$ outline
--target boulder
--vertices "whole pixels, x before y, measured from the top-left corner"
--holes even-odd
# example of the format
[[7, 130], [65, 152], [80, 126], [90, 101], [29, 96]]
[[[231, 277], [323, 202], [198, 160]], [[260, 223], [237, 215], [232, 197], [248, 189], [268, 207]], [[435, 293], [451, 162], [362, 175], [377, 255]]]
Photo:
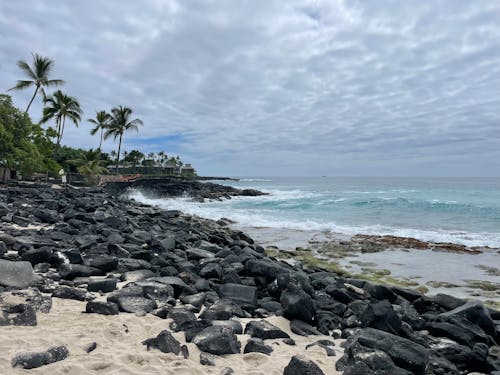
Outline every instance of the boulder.
[[450, 311], [440, 314], [439, 318], [444, 321], [452, 321], [456, 318], [465, 318], [470, 322], [474, 324], [479, 326], [485, 333], [496, 339], [496, 328], [495, 323], [491, 317], [488, 309], [479, 301], [471, 301], [457, 307]]
[[233, 354], [240, 353], [241, 343], [238, 341], [236, 336], [231, 328], [219, 326], [212, 326], [204, 329], [195, 336], [192, 341], [202, 351], [217, 355], [226, 354]]
[[322, 333], [320, 332], [314, 327], [309, 324], [299, 320], [292, 320], [290, 324], [291, 331], [296, 334], [302, 336], [317, 335], [321, 335]]
[[186, 250], [186, 254], [189, 260], [190, 259], [194, 259], [198, 260], [200, 259], [215, 258], [215, 254], [211, 252], [206, 250], [195, 248], [189, 248], [187, 249]]
[[77, 277], [101, 276], [105, 273], [101, 270], [87, 265], [77, 264], [68, 264], [64, 263], [59, 267], [58, 271], [60, 275], [63, 279], [72, 280]]
[[251, 337], [248, 341], [244, 349], [244, 353], [258, 352], [263, 354], [270, 355], [273, 351], [272, 347], [268, 345], [265, 345], [262, 339]]
[[241, 317], [245, 317], [244, 313], [240, 306], [233, 302], [229, 300], [222, 299], [217, 301], [207, 309], [203, 311], [200, 315], [200, 319], [213, 320], [227, 320], [234, 316]]
[[154, 348], [158, 349], [164, 353], [173, 353], [177, 355], [181, 352], [181, 346], [179, 341], [173, 337], [173, 335], [169, 331], [164, 330], [157, 336], [153, 338], [147, 339], [142, 342], [142, 344], [147, 346], [147, 350]]
[[63, 360], [68, 357], [69, 353], [68, 349], [64, 346], [58, 346], [50, 348], [46, 351], [40, 352], [29, 352], [17, 354], [11, 361], [12, 367], [19, 367], [25, 369], [31, 369], [36, 368], [53, 363], [59, 361]]
[[0, 286], [10, 287], [22, 289], [28, 287], [34, 283], [34, 275], [32, 266], [30, 262], [24, 261], [16, 261], [0, 260]]
[[390, 333], [372, 328], [364, 328], [354, 335], [351, 339], [353, 343], [357, 342], [361, 345], [368, 348], [380, 350], [384, 352], [389, 356], [396, 366], [400, 367], [415, 374], [424, 374], [425, 369], [429, 362], [430, 351], [421, 345], [404, 338], [394, 335]]
[[244, 333], [256, 338], [265, 339], [290, 338], [290, 336], [285, 332], [279, 328], [265, 320], [261, 320], [257, 321], [251, 321], [247, 323], [245, 328]]
[[245, 264], [245, 269], [249, 275], [256, 276], [263, 276], [266, 280], [268, 282], [274, 281], [280, 273], [287, 272], [287, 270], [276, 263], [269, 260], [258, 260], [250, 259]]
[[360, 316], [361, 323], [363, 327], [369, 327], [395, 334], [398, 334], [401, 329], [402, 324], [400, 319], [393, 309], [391, 304], [386, 299], [369, 305]]
[[21, 256], [22, 260], [30, 262], [33, 266], [39, 263], [44, 263], [42, 262], [50, 263], [52, 254], [52, 252], [51, 248], [47, 247], [41, 247], [43, 248], [32, 249], [25, 251]]
[[287, 288], [281, 293], [280, 302], [283, 308], [284, 316], [290, 319], [298, 319], [307, 322], [312, 322], [315, 315], [315, 308], [311, 297], [295, 284], [289, 284]]
[[94, 257], [87, 259], [86, 260], [86, 264], [101, 270], [105, 272], [109, 272], [117, 269], [119, 261], [118, 258], [114, 257], [106, 256], [97, 256], [99, 257]]
[[222, 275], [222, 269], [220, 265], [216, 263], [210, 263], [206, 265], [200, 270], [199, 275], [200, 276], [207, 279], [220, 279]]
[[300, 355], [296, 355], [292, 357], [289, 363], [284, 370], [283, 375], [324, 375], [324, 372], [319, 368], [317, 364], [310, 360]]
[[107, 293], [111, 292], [116, 289], [116, 287], [118, 279], [114, 278], [107, 278], [105, 279], [93, 279], [89, 280], [87, 287], [87, 290], [91, 292], [98, 292]]
[[324, 349], [328, 357], [329, 356], [334, 356], [336, 355], [335, 350], [334, 348], [335, 344], [333, 341], [327, 340], [319, 340], [307, 345], [305, 348], [306, 350], [314, 346], [318, 346], [323, 349]]
[[256, 287], [237, 284], [231, 283], [227, 283], [220, 286], [218, 291], [219, 297], [229, 299], [244, 307], [255, 307], [256, 299], [256, 293], [257, 289]]
[[55, 297], [63, 299], [72, 299], [80, 301], [84, 301], [86, 298], [86, 291], [81, 289], [65, 286], [58, 286], [52, 293], [52, 297]]
[[139, 296], [122, 296], [117, 296], [116, 303], [120, 311], [125, 312], [131, 313], [135, 313], [150, 312], [158, 307], [155, 301]]
[[94, 313], [104, 315], [115, 315], [119, 314], [119, 310], [117, 305], [116, 304], [112, 302], [94, 301], [89, 301], [86, 305], [85, 313]]

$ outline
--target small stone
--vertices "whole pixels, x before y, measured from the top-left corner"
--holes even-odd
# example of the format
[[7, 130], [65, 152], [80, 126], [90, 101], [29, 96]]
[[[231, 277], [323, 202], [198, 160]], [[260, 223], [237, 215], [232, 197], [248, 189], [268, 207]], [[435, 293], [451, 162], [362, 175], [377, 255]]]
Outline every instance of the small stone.
[[83, 350], [87, 353], [89, 353], [93, 351], [97, 348], [97, 343], [95, 342], [91, 342], [83, 347]]

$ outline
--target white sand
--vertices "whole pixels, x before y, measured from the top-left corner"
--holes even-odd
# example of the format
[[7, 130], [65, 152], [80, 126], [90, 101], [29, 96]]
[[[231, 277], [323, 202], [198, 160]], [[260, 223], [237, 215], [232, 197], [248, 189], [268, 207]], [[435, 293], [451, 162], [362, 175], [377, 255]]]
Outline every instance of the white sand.
[[[328, 357], [323, 349], [315, 346], [305, 350], [305, 346], [320, 339], [333, 339], [327, 336], [318, 336], [302, 337], [291, 333], [288, 320], [281, 317], [272, 317], [265, 319], [289, 333], [298, 345], [290, 346], [282, 343], [281, 339], [264, 341], [274, 349], [270, 356], [258, 353], [226, 355], [216, 357], [216, 366], [202, 366], [199, 362], [199, 351], [194, 344], [188, 342], [190, 356], [187, 360], [180, 356], [163, 353], [156, 349], [147, 350], [141, 343], [144, 339], [154, 337], [165, 329], [169, 330], [170, 319], [164, 320], [151, 315], [140, 317], [130, 314], [123, 313], [113, 316], [82, 313], [86, 303], [53, 298], [53, 307], [49, 314], [37, 313], [38, 325], [34, 327], [0, 327], [0, 374], [67, 374], [71, 375], [100, 374], [140, 375], [145, 374], [187, 374], [191, 375], [204, 374], [219, 374], [222, 368], [229, 366], [234, 370], [235, 375], [245, 374], [252, 375], [282, 375], [284, 368], [294, 354], [301, 354], [316, 362], [325, 374], [341, 374], [335, 370], [335, 361], [342, 355], [341, 340], [335, 340], [337, 357]], [[15, 369], [11, 368], [11, 359], [19, 352], [45, 350], [54, 345], [67, 345], [71, 355], [63, 361], [31, 370]], [[82, 348], [87, 344], [93, 341], [98, 343], [97, 349], [88, 355]], [[243, 350], [249, 335], [238, 335]], [[172, 333], [184, 345], [184, 332]], [[241, 319], [243, 325], [250, 319]]]

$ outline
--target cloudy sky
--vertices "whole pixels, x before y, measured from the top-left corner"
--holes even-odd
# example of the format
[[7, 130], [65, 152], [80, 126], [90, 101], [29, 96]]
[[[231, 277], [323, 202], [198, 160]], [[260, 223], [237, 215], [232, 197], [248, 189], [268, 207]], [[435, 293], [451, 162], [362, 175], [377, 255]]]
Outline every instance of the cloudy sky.
[[[303, 175], [500, 176], [500, 2], [495, 0], [403, 1], [272, 1], [268, 0], [166, 1], [60, 1], [17, 0], [0, 2], [0, 92], [4, 92], [23, 77], [15, 64], [18, 59], [29, 60], [32, 51], [55, 59], [53, 78], [66, 79], [64, 91], [80, 100], [87, 119], [96, 111], [119, 105], [130, 106], [145, 123], [141, 132], [126, 134], [125, 148], [178, 154], [204, 175]], [[79, 128], [70, 127], [62, 142], [73, 146], [96, 147], [99, 140], [88, 135], [89, 125], [83, 121]], [[13, 93], [15, 104], [23, 109], [30, 99], [31, 91]], [[29, 112], [34, 120], [40, 119], [41, 101], [40, 97]], [[110, 141], [103, 147], [108, 151], [116, 146]]]

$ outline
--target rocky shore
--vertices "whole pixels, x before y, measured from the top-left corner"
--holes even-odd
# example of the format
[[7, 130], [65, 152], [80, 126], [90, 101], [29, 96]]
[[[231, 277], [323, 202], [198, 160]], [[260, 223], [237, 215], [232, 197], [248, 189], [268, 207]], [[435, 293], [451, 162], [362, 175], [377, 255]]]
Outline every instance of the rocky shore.
[[500, 374], [500, 312], [475, 301], [466, 301], [442, 293], [432, 297], [404, 287], [380, 285], [361, 279], [350, 278], [317, 264], [303, 265], [295, 260], [281, 261], [269, 255], [245, 233], [231, 229], [221, 223], [141, 205], [118, 196], [128, 188], [140, 188], [160, 196], [177, 196], [188, 192], [194, 199], [223, 198], [239, 194], [250, 195], [258, 193], [192, 181], [182, 187], [166, 181], [155, 187], [139, 180], [125, 185], [110, 184], [104, 189], [84, 189], [16, 186], [0, 187], [0, 356], [0, 373], [88, 373], [275, 374], [338, 374], [350, 375], [437, 374]]
[[163, 177], [159, 178], [141, 178], [133, 181], [125, 182], [115, 182], [107, 183], [103, 188], [111, 194], [120, 195], [132, 190], [139, 190], [146, 195], [157, 198], [170, 198], [174, 197], [187, 196], [199, 201], [218, 199], [229, 199], [234, 196], [256, 196], [265, 195], [267, 194], [253, 189], [238, 189], [233, 187], [207, 182], [201, 182], [195, 179], [184, 178], [180, 177]]

